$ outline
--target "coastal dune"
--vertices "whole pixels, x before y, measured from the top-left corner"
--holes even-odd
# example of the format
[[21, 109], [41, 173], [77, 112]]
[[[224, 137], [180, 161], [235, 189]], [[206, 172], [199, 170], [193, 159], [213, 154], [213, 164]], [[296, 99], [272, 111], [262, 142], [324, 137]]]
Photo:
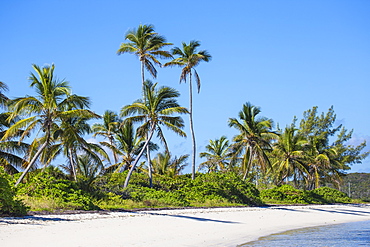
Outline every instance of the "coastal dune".
[[289, 230], [317, 226], [327, 225], [358, 221], [370, 220], [370, 205], [359, 205], [319, 205], [297, 206], [252, 207], [230, 208], [190, 209], [138, 211], [134, 212], [110, 212], [63, 215], [38, 215], [19, 218], [0, 218], [0, 246], [8, 247], [27, 246], [51, 246], [56, 247], [63, 246], [87, 246], [91, 247], [118, 246], [234, 246], [256, 240], [260, 237]]

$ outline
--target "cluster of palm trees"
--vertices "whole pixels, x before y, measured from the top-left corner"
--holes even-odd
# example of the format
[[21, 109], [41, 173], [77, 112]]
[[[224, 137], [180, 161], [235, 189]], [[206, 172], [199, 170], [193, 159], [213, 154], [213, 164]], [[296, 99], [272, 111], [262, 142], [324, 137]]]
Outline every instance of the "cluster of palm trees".
[[[186, 136], [182, 114], [188, 114], [193, 148], [191, 158], [193, 180], [196, 172], [196, 145], [193, 125], [192, 82], [194, 76], [198, 92], [200, 88], [200, 78], [195, 68], [201, 61], [208, 62], [212, 58], [206, 50], [198, 51], [200, 44], [197, 40], [182, 44], [182, 48], [174, 47], [169, 52], [162, 49], [170, 45], [163, 36], [156, 33], [152, 25], [140, 25], [137, 29], [130, 30], [125, 37], [127, 41], [119, 47], [117, 54], [131, 53], [136, 55], [141, 63], [142, 97], [121, 109], [119, 115], [109, 109], [101, 116], [91, 111], [89, 98], [72, 94], [68, 82], [55, 78], [53, 65], [41, 68], [33, 64], [34, 71], [29, 78], [30, 84], [36, 91], [36, 96], [28, 96], [9, 100], [4, 93], [9, 89], [5, 83], [0, 82], [0, 130], [0, 164], [8, 173], [16, 173], [18, 168], [25, 169], [16, 184], [20, 183], [31, 169], [48, 166], [60, 155], [66, 156], [66, 163], [60, 166], [76, 181], [79, 174], [91, 180], [100, 172], [119, 172], [128, 171], [124, 187], [128, 186], [133, 171], [144, 171], [148, 173], [150, 184], [152, 184], [153, 173], [172, 177], [180, 174], [184, 167], [189, 156], [172, 157], [166, 141], [164, 128], [173, 132], [182, 137]], [[224, 135], [219, 139], [211, 140], [205, 152], [199, 153], [200, 157], [206, 159], [199, 167], [207, 172], [236, 172], [246, 180], [257, 181], [263, 180], [278, 184], [289, 182], [309, 189], [318, 188], [324, 181], [339, 185], [344, 170], [350, 169], [348, 165], [361, 162], [369, 153], [361, 153], [365, 143], [355, 147], [345, 145], [353, 134], [342, 127], [332, 128], [336, 117], [331, 107], [326, 115], [317, 116], [317, 107], [305, 112], [299, 127], [294, 123], [283, 130], [273, 130], [273, 120], [259, 116], [261, 109], [246, 102], [236, 118], [229, 118], [229, 126], [240, 132], [230, 142]], [[180, 93], [173, 88], [159, 85], [144, 78], [146, 69], [155, 79], [157, 74], [156, 65], [165, 67], [174, 66], [181, 66], [180, 82], [189, 82], [189, 108], [181, 107], [177, 101]], [[160, 148], [154, 141], [159, 140], [165, 150], [152, 159], [150, 154]], [[85, 137], [88, 133], [101, 139], [99, 143], [86, 142]], [[93, 119], [103, 119], [101, 123], [90, 126], [88, 122]], [[173, 59], [162, 65], [158, 58]], [[329, 145], [329, 139], [338, 134], [334, 142]], [[24, 142], [31, 139], [30, 143]]]
[[[258, 183], [258, 181], [278, 185], [285, 183], [291, 183], [297, 187], [308, 189], [315, 189], [326, 183], [339, 187], [342, 181], [344, 171], [350, 169], [349, 164], [360, 163], [369, 153], [360, 153], [367, 143], [364, 142], [357, 146], [348, 146], [344, 144], [351, 138], [352, 131], [348, 132], [343, 126], [332, 128], [336, 118], [332, 106], [327, 113], [317, 117], [317, 107], [305, 112], [299, 127], [296, 126], [296, 120], [283, 130], [272, 131], [273, 121], [267, 118], [258, 116], [261, 109], [247, 102], [239, 113], [239, 118], [229, 118], [229, 126], [235, 128], [240, 132], [233, 139], [231, 144], [224, 135], [220, 139], [212, 140], [206, 147], [207, 152], [200, 153], [199, 155], [208, 159], [199, 166], [209, 172], [223, 172], [232, 171], [241, 174], [243, 178]], [[336, 140], [329, 145], [330, 139], [334, 138], [334, 134], [338, 134]]]
[[[90, 127], [87, 122], [102, 117], [89, 110], [90, 102], [88, 98], [72, 94], [68, 82], [56, 79], [54, 75], [54, 65], [41, 68], [33, 64], [34, 71], [29, 78], [31, 88], [35, 88], [37, 96], [28, 96], [10, 100], [2, 93], [7, 90], [7, 85], [1, 82], [1, 106], [8, 111], [1, 113], [1, 151], [1, 164], [9, 171], [17, 172], [16, 167], [22, 167], [24, 171], [18, 180], [16, 185], [22, 181], [28, 172], [38, 163], [46, 167], [61, 153], [67, 158], [66, 164], [61, 166], [77, 181], [77, 173], [88, 174], [87, 167], [92, 166], [91, 170], [96, 172], [104, 168], [103, 161], [114, 163], [104, 170], [111, 171], [120, 171], [129, 170], [127, 178], [124, 186], [126, 187], [143, 154], [147, 156], [147, 168], [151, 182], [153, 169], [159, 173], [179, 174], [187, 157], [182, 155], [179, 159], [171, 157], [162, 129], [163, 125], [181, 136], [185, 136], [183, 119], [173, 114], [189, 114], [191, 123], [191, 129], [193, 140], [193, 179], [195, 175], [195, 137], [193, 129], [192, 110], [192, 73], [194, 73], [199, 93], [200, 85], [200, 79], [195, 68], [201, 61], [209, 61], [212, 57], [205, 51], [196, 52], [201, 43], [192, 40], [189, 44], [183, 43], [183, 50], [177, 47], [173, 48], [171, 52], [162, 50], [163, 47], [170, 45], [163, 36], [156, 33], [152, 25], [140, 25], [137, 29], [130, 30], [125, 37], [128, 42], [122, 43], [117, 54], [130, 53], [137, 55], [141, 63], [142, 85], [143, 97], [132, 104], [122, 107], [120, 116], [125, 120], [120, 119], [115, 113], [108, 111], [103, 115], [104, 123]], [[163, 66], [178, 66], [183, 67], [179, 82], [189, 80], [190, 90], [190, 111], [177, 103], [177, 99], [180, 95], [178, 91], [169, 87], [161, 87], [145, 79], [144, 68], [156, 79], [157, 72], [155, 65], [162, 65], [158, 58], [170, 58], [174, 59]], [[151, 151], [158, 149], [157, 145], [150, 141], [155, 133], [167, 149], [163, 155], [158, 155], [154, 161], [157, 166], [153, 168], [150, 156]], [[92, 133], [105, 138], [99, 145], [87, 142], [82, 136]], [[113, 162], [110, 161], [106, 148], [113, 152]], [[30, 145], [23, 142], [27, 138], [34, 138]], [[134, 127], [136, 123], [142, 123], [135, 131]], [[167, 164], [163, 165], [164, 160]]]

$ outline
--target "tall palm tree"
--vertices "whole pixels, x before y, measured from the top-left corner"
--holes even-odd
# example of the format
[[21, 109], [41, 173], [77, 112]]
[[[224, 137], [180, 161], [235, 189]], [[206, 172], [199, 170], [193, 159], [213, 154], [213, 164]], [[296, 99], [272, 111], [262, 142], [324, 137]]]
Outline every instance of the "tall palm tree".
[[[124, 187], [127, 187], [132, 173], [142, 155], [152, 138], [156, 131], [159, 139], [167, 146], [161, 126], [164, 126], [181, 136], [185, 137], [187, 135], [181, 130], [184, 126], [183, 119], [178, 116], [171, 116], [174, 114], [183, 114], [188, 113], [187, 109], [179, 105], [176, 98], [180, 95], [178, 91], [172, 88], [163, 86], [157, 89], [156, 90], [157, 83], [154, 84], [147, 80], [144, 85], [144, 93], [145, 99], [140, 99], [136, 101], [131, 105], [127, 105], [121, 109], [121, 117], [127, 117], [124, 121], [125, 122], [129, 121], [135, 123], [144, 123], [137, 129], [139, 136], [145, 136], [146, 140], [143, 147], [131, 167], [127, 176]], [[151, 169], [149, 165], [149, 174], [151, 177]], [[130, 117], [128, 117], [129, 115], [134, 115]]]
[[187, 164], [185, 163], [189, 156], [190, 155], [181, 155], [180, 157], [174, 156], [176, 157], [172, 157], [171, 153], [169, 153], [165, 151], [165, 152], [161, 153], [157, 153], [157, 155], [152, 161], [153, 167], [153, 171], [155, 174], [164, 175], [171, 177], [174, 177], [180, 174]]
[[227, 136], [223, 136], [219, 139], [212, 140], [208, 141], [211, 142], [206, 146], [206, 150], [209, 152], [204, 152], [200, 153], [200, 157], [203, 158], [203, 157], [208, 159], [204, 162], [200, 164], [200, 168], [204, 167], [208, 167], [208, 172], [214, 172], [218, 170], [223, 172], [227, 170], [229, 165], [230, 159], [232, 155], [230, 151], [230, 147], [229, 142], [226, 137]]
[[[128, 31], [125, 36], [125, 39], [129, 41], [129, 42], [121, 44], [117, 52], [118, 55], [122, 54], [127, 53], [135, 54], [139, 59], [141, 63], [142, 87], [144, 87], [145, 78], [144, 73], [144, 68], [148, 70], [151, 75], [155, 78], [157, 77], [157, 71], [154, 64], [161, 65], [161, 64], [157, 59], [158, 57], [163, 58], [172, 58], [171, 54], [167, 51], [162, 50], [163, 47], [173, 44], [171, 43], [167, 43], [165, 37], [160, 35], [154, 31], [154, 25], [139, 25], [138, 29], [133, 29]], [[150, 153], [149, 146], [147, 146], [147, 160], [150, 167]]]
[[239, 113], [239, 120], [235, 118], [229, 118], [229, 126], [237, 129], [240, 133], [234, 137], [234, 142], [233, 147], [236, 156], [244, 153], [242, 160], [242, 165], [244, 174], [243, 178], [245, 180], [252, 167], [257, 166], [263, 172], [267, 172], [267, 167], [272, 167], [266, 153], [272, 150], [271, 141], [277, 138], [279, 136], [271, 130], [273, 124], [272, 120], [265, 117], [258, 117], [258, 115], [261, 111], [259, 107], [254, 106], [248, 102], [243, 105], [243, 109]]
[[10, 107], [11, 112], [9, 120], [15, 119], [18, 115], [27, 117], [18, 121], [7, 130], [2, 139], [3, 140], [15, 135], [19, 130], [24, 128], [24, 132], [19, 140], [22, 141], [32, 130], [39, 129], [38, 134], [42, 133], [43, 137], [37, 139], [41, 141], [38, 144], [37, 151], [29, 157], [29, 163], [25, 170], [16, 183], [17, 186], [20, 183], [46, 147], [48, 147], [57, 137], [57, 130], [59, 130], [59, 126], [66, 117], [84, 117], [88, 118], [95, 114], [86, 109], [90, 104], [88, 98], [72, 94], [67, 81], [59, 81], [54, 78], [54, 65], [48, 66], [41, 68], [36, 65], [32, 65], [36, 73], [31, 73], [29, 78], [30, 86], [35, 88], [37, 96], [29, 96], [17, 98], [12, 101]]
[[196, 144], [193, 123], [193, 107], [192, 100], [193, 102], [192, 89], [192, 76], [194, 71], [195, 81], [196, 79], [198, 94], [200, 91], [201, 83], [200, 78], [195, 68], [201, 61], [208, 62], [211, 60], [211, 55], [205, 50], [197, 52], [197, 48], [201, 45], [199, 41], [190, 41], [189, 45], [184, 42], [182, 44], [182, 50], [178, 47], [174, 47], [171, 51], [172, 55], [179, 56], [173, 60], [163, 65], [166, 66], [177, 66], [182, 67], [182, 71], [180, 77], [180, 84], [182, 81], [186, 82], [188, 76], [189, 82], [189, 117], [190, 129], [192, 137], [192, 179], [195, 179], [195, 166], [196, 148]]
[[282, 134], [280, 134], [278, 140], [273, 145], [274, 148], [271, 154], [273, 171], [272, 172], [277, 178], [277, 183], [278, 185], [282, 184], [284, 180], [293, 177], [295, 183], [297, 184], [298, 179], [302, 180], [307, 178], [308, 171], [306, 168], [305, 162], [306, 156], [305, 149], [308, 143], [304, 136], [298, 133], [294, 125], [286, 127]]
[[160, 35], [154, 31], [154, 25], [142, 25], [140, 24], [138, 28], [130, 30], [126, 33], [125, 38], [129, 42], [121, 44], [117, 52], [118, 56], [122, 54], [127, 53], [135, 54], [139, 59], [141, 63], [142, 86], [144, 86], [145, 77], [144, 74], [144, 67], [155, 79], [157, 75], [157, 71], [154, 64], [161, 65], [161, 64], [157, 59], [158, 57], [163, 58], [170, 58], [172, 57], [168, 51], [161, 50], [164, 47], [173, 44], [167, 42], [165, 37]]

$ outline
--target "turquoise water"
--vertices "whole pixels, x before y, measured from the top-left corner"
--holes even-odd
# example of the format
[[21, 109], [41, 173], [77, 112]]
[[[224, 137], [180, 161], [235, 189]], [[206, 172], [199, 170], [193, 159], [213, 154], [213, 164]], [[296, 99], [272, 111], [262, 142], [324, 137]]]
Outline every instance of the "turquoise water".
[[360, 222], [356, 222], [334, 225], [318, 227], [306, 228], [297, 230], [293, 230], [261, 238], [257, 241], [244, 244], [238, 246], [249, 247], [260, 247], [264, 246], [283, 247], [295, 247], [306, 246], [321, 247], [325, 246], [329, 247], [338, 246], [343, 247], [366, 246], [370, 246], [370, 221], [362, 221]]

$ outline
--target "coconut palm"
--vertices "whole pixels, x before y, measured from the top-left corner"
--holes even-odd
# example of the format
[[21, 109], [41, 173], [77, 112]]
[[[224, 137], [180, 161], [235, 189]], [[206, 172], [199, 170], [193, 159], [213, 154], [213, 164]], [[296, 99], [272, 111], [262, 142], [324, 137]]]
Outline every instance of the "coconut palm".
[[230, 151], [230, 147], [229, 142], [226, 137], [227, 136], [223, 136], [222, 135], [220, 139], [210, 140], [208, 145], [206, 146], [206, 150], [209, 152], [204, 152], [200, 153], [200, 157], [203, 158], [207, 158], [207, 161], [204, 162], [200, 164], [200, 169], [204, 167], [208, 168], [208, 172], [222, 171], [225, 172], [228, 168], [230, 160], [232, 154]]
[[83, 136], [91, 133], [91, 129], [87, 121], [93, 118], [98, 118], [98, 115], [92, 115], [88, 118], [75, 117], [63, 119], [60, 125], [60, 129], [55, 132], [58, 136], [58, 143], [54, 144], [44, 150], [46, 151], [41, 155], [40, 160], [46, 165], [50, 164], [52, 160], [54, 160], [58, 154], [63, 153], [66, 158], [67, 156], [67, 163], [64, 167], [73, 177], [76, 182], [77, 180], [77, 174], [76, 170], [77, 162], [77, 153], [83, 153], [88, 156], [91, 156], [91, 159], [95, 159], [102, 163], [101, 159], [105, 159], [109, 160], [107, 153], [97, 144], [87, 142], [83, 137]]
[[253, 167], [259, 168], [262, 172], [266, 172], [268, 167], [272, 167], [266, 153], [272, 151], [271, 141], [277, 138], [279, 136], [271, 130], [273, 124], [272, 120], [265, 117], [258, 117], [258, 115], [261, 111], [259, 107], [254, 106], [248, 102], [243, 105], [243, 109], [239, 113], [239, 120], [235, 118], [229, 118], [229, 126], [237, 129], [240, 133], [233, 138], [234, 144], [232, 145], [235, 153], [235, 156], [244, 154], [242, 160], [243, 173], [244, 173], [243, 179], [245, 179]]
[[[133, 125], [131, 121], [126, 121], [121, 124], [115, 134], [115, 149], [117, 153], [120, 157], [120, 161], [117, 163], [107, 168], [107, 172], [114, 171], [124, 171], [131, 168], [131, 166], [137, 156], [140, 152], [143, 147], [145, 140], [145, 138], [137, 135]], [[157, 150], [159, 146], [149, 141], [148, 149], [144, 151], [144, 155], [147, 150], [152, 151]], [[110, 146], [103, 143], [104, 146], [110, 147]]]
[[[27, 162], [23, 159], [29, 147], [30, 146], [24, 143], [12, 140], [5, 140], [0, 142], [0, 166], [4, 167], [5, 171], [12, 174], [19, 171], [15, 167], [20, 167]], [[0, 140], [4, 136], [6, 131], [15, 121], [10, 122], [6, 120], [8, 119], [10, 113], [4, 112], [0, 112]], [[6, 84], [0, 81], [0, 109], [2, 108], [6, 110], [9, 102], [9, 98], [3, 93], [9, 90]], [[20, 131], [17, 135], [21, 135]]]
[[165, 37], [160, 35], [154, 31], [154, 25], [139, 25], [138, 29], [133, 29], [128, 31], [125, 36], [125, 40], [129, 41], [126, 43], [122, 43], [119, 48], [117, 52], [118, 56], [122, 54], [127, 53], [135, 54], [139, 59], [141, 63], [141, 67], [142, 85], [144, 86], [145, 77], [144, 74], [144, 67], [155, 79], [157, 75], [157, 71], [154, 64], [161, 65], [161, 64], [157, 59], [158, 57], [163, 58], [170, 58], [172, 57], [168, 51], [163, 51], [162, 48], [169, 45], [172, 45], [172, 43], [167, 43]]
[[298, 180], [306, 179], [308, 172], [306, 168], [305, 163], [306, 156], [305, 149], [308, 143], [307, 141], [301, 134], [297, 133], [297, 130], [293, 124], [292, 126], [286, 127], [284, 131], [279, 136], [278, 140], [273, 145], [274, 148], [271, 154], [273, 171], [272, 172], [276, 177], [278, 185], [282, 184], [285, 179], [292, 177], [296, 185], [297, 185]]
[[326, 181], [334, 183], [332, 184], [337, 184], [341, 182], [343, 175], [340, 170], [344, 169], [343, 163], [339, 161], [338, 153], [335, 147], [326, 146], [325, 149], [322, 145], [323, 142], [319, 136], [313, 136], [309, 138], [310, 147], [309, 145], [307, 152], [307, 160], [308, 180], [307, 189], [314, 189], [320, 187], [321, 182]]
[[4, 83], [0, 81], [0, 108], [6, 108], [7, 104], [9, 100], [9, 98], [3, 93], [6, 91], [8, 91], [8, 86]]
[[[3, 166], [7, 173], [13, 174], [18, 172], [17, 168], [20, 168], [27, 164], [27, 162], [24, 158], [26, 155], [29, 148], [29, 145], [23, 142], [18, 141], [13, 139], [22, 136], [22, 131], [20, 131], [11, 138], [4, 140], [3, 138], [7, 129], [16, 122], [15, 119], [9, 122], [7, 120], [10, 114], [9, 112], [0, 112], [0, 139], [3, 139], [0, 143], [0, 166]], [[9, 100], [0, 90], [0, 107], [4, 107], [6, 110]], [[6, 85], [0, 82], [0, 89], [7, 89]]]
[[[155, 132], [157, 132], [157, 136], [165, 145], [167, 147], [162, 128], [164, 126], [181, 136], [185, 137], [187, 135], [181, 130], [184, 126], [183, 119], [178, 116], [171, 116], [174, 114], [183, 114], [188, 113], [187, 109], [179, 105], [176, 98], [180, 95], [178, 91], [172, 88], [163, 86], [157, 89], [157, 83], [154, 84], [147, 80], [144, 85], [144, 94], [145, 98], [137, 100], [132, 105], [127, 105], [121, 109], [121, 117], [128, 117], [123, 121], [125, 122], [129, 121], [133, 123], [143, 123], [138, 129], [138, 135], [146, 138], [144, 145], [140, 152], [137, 156], [128, 173], [124, 186], [127, 187], [132, 173], [133, 172], [145, 149], [151, 140]], [[149, 174], [151, 178], [151, 169], [149, 165]]]
[[188, 77], [189, 81], [189, 117], [190, 129], [192, 137], [192, 179], [195, 179], [195, 166], [196, 148], [196, 144], [194, 131], [193, 122], [192, 85], [192, 76], [194, 71], [195, 80], [197, 84], [197, 88], [198, 94], [200, 91], [201, 83], [200, 78], [195, 68], [199, 63], [203, 61], [208, 62], [211, 60], [211, 55], [205, 50], [197, 52], [197, 48], [201, 45], [199, 41], [190, 41], [189, 45], [184, 42], [182, 44], [182, 49], [178, 47], [174, 47], [171, 51], [172, 55], [179, 56], [173, 60], [163, 65], [166, 66], [177, 66], [182, 67], [180, 78], [180, 84], [183, 80], [185, 83]]
[[157, 155], [152, 161], [153, 168], [153, 172], [154, 174], [165, 175], [170, 177], [174, 177], [180, 174], [187, 164], [185, 163], [189, 156], [190, 155], [182, 155], [179, 157], [176, 156], [172, 158], [172, 157], [171, 153], [169, 153], [165, 151], [165, 152], [161, 153], [157, 153]]
[[104, 112], [103, 117], [103, 122], [102, 124], [98, 123], [93, 124], [92, 127], [92, 131], [94, 132], [93, 137], [100, 136], [101, 136], [106, 139], [107, 139], [107, 142], [103, 141], [104, 142], [99, 142], [103, 145], [106, 146], [112, 150], [114, 160], [114, 164], [118, 164], [118, 158], [117, 149], [115, 145], [115, 135], [117, 132], [121, 121], [116, 113], [112, 111], [108, 110]]
[[36, 65], [32, 65], [36, 73], [31, 73], [29, 79], [31, 87], [35, 88], [37, 96], [29, 96], [17, 98], [12, 101], [10, 107], [11, 112], [9, 120], [15, 119], [18, 115], [27, 117], [18, 121], [7, 130], [2, 139], [4, 140], [13, 136], [18, 133], [20, 129], [25, 129], [19, 141], [21, 141], [30, 133], [34, 130], [39, 129], [38, 134], [42, 133], [42, 137], [36, 138], [38, 142], [31, 146], [36, 150], [36, 153], [31, 152], [28, 165], [16, 183], [17, 186], [20, 183], [44, 150], [54, 142], [58, 137], [59, 126], [65, 118], [80, 117], [84, 117], [88, 118], [95, 114], [86, 109], [90, 104], [88, 98], [72, 94], [67, 81], [58, 81], [54, 76], [54, 65], [48, 66], [41, 68]]
[[88, 154], [82, 154], [77, 156], [77, 170], [80, 175], [85, 178], [87, 183], [90, 184], [96, 177], [104, 168], [104, 166], [101, 160], [100, 159], [96, 159], [90, 155]]

